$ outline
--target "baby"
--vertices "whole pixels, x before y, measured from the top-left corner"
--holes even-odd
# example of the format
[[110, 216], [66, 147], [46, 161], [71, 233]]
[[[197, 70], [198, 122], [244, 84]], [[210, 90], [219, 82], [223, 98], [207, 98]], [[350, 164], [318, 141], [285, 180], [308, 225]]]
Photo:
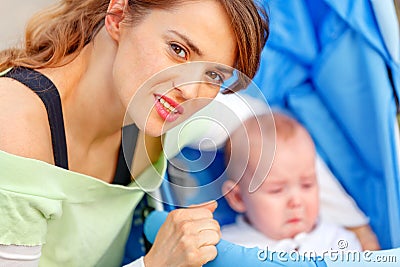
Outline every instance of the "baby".
[[[222, 238], [231, 242], [248, 247], [256, 246], [273, 251], [290, 251], [295, 250], [301, 253], [311, 252], [321, 255], [326, 251], [343, 249], [361, 251], [361, 245], [354, 234], [341, 226], [319, 220], [319, 188], [316, 173], [316, 153], [313, 141], [305, 128], [293, 119], [283, 114], [274, 113], [275, 129], [270, 116], [264, 115], [247, 119], [239, 129], [235, 130], [226, 146], [226, 154], [229, 161], [227, 168], [227, 174], [229, 178], [223, 185], [222, 190], [229, 205], [236, 211], [242, 214], [237, 217], [236, 223], [222, 227]], [[275, 144], [277, 149], [273, 155]]]

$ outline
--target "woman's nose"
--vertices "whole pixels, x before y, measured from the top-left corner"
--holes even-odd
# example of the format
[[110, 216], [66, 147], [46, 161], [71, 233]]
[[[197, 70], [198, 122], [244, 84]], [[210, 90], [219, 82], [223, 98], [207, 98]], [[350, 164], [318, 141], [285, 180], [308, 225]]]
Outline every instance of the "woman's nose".
[[199, 81], [192, 81], [194, 82], [189, 82], [185, 84], [180, 85], [179, 88], [180, 91], [182, 96], [185, 100], [189, 100], [198, 98], [199, 96], [199, 91], [201, 86], [201, 82]]
[[179, 89], [183, 98], [187, 100], [198, 98], [200, 95], [200, 90], [203, 85], [204, 87], [205, 80], [205, 76], [206, 70], [208, 65], [203, 62], [192, 62], [183, 64], [176, 68], [177, 76], [178, 77], [175, 81], [175, 88]]

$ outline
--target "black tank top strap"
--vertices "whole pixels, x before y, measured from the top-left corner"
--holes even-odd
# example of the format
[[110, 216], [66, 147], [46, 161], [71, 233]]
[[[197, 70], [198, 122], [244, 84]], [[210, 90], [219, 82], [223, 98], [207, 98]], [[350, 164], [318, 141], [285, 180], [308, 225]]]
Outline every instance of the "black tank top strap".
[[68, 170], [68, 158], [64, 122], [60, 96], [57, 89], [50, 79], [35, 70], [23, 67], [15, 67], [5, 74], [3, 77], [8, 77], [17, 80], [35, 92], [43, 102], [46, 108], [51, 132], [52, 143], [55, 165]]
[[116, 172], [114, 177], [113, 184], [128, 185], [132, 181], [131, 177], [130, 166], [127, 166], [132, 164], [137, 141], [139, 133], [139, 130], [135, 124], [131, 124], [126, 126], [122, 128], [122, 138], [119, 153]]

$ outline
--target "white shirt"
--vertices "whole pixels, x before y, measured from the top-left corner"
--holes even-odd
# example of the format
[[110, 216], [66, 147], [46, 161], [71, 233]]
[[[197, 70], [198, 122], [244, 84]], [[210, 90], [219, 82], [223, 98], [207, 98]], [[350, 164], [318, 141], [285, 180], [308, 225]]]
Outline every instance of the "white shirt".
[[301, 254], [313, 252], [316, 255], [322, 255], [324, 252], [333, 250], [338, 251], [344, 250], [357, 251], [362, 251], [361, 245], [355, 235], [351, 232], [337, 225], [320, 221], [310, 233], [301, 233], [292, 238], [280, 240], [274, 240], [266, 236], [254, 228], [245, 221], [242, 216], [238, 216], [234, 224], [223, 226], [221, 229], [223, 239], [248, 248], [257, 247], [271, 251], [283, 251], [290, 252], [296, 250]]

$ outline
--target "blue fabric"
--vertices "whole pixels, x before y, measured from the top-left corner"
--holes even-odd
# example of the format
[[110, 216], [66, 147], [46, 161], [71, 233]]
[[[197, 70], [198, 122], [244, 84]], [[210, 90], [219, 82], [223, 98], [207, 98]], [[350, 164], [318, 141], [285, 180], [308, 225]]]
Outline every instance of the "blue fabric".
[[[268, 251], [267, 248], [263, 249], [255, 248], [246, 248], [229, 242], [224, 240], [220, 240], [216, 247], [218, 251], [217, 257], [203, 266], [208, 267], [217, 267], [234, 266], [245, 267], [249, 266], [256, 267], [261, 267], [265, 266], [274, 267], [282, 266], [289, 267], [343, 267], [341, 266], [354, 267], [368, 266], [373, 267], [377, 266], [386, 267], [391, 267], [398, 266], [398, 262], [400, 258], [400, 249], [386, 250], [378, 251], [352, 252], [346, 253], [342, 251], [334, 250], [328, 251], [324, 255], [317, 257], [310, 255], [307, 257], [302, 257], [294, 251], [289, 253]], [[157, 234], [159, 229], [167, 217], [168, 213], [164, 211], [153, 211], [146, 219], [144, 227], [144, 232], [148, 240], [153, 243]]]
[[[226, 178], [225, 167], [224, 169], [225, 162], [223, 150], [211, 151], [200, 151], [196, 149], [184, 147], [181, 152], [174, 160], [180, 160], [181, 164], [185, 163], [185, 167], [182, 169], [191, 170], [187, 174], [187, 179], [195, 179], [198, 186], [194, 192], [181, 201], [181, 206], [186, 206], [206, 202], [212, 200], [218, 200], [218, 206], [214, 213], [214, 218], [222, 225], [233, 223], [235, 220], [236, 212], [230, 208], [230, 207], [223, 196], [221, 188], [222, 187], [222, 183]], [[176, 196], [180, 192], [175, 192], [164, 182], [162, 186], [163, 199], [168, 203], [176, 203]], [[164, 204], [164, 209], [168, 211], [176, 208], [174, 205]], [[222, 181], [218, 183], [214, 183], [212, 187], [200, 187], [202, 186], [206, 186], [219, 179]], [[206, 168], [204, 162], [209, 162]], [[203, 161], [196, 161], [201, 157]]]
[[[387, 48], [396, 49], [399, 44], [385, 44], [384, 40], [397, 41], [387, 37], [386, 27], [397, 27], [397, 21], [384, 20], [376, 18], [382, 18], [382, 10], [393, 11], [382, 5], [385, 1], [374, 1], [373, 7], [369, 0], [345, 0], [341, 1], [329, 0], [300, 0], [296, 1], [274, 0], [266, 0], [271, 20], [271, 35], [263, 52], [260, 70], [254, 80], [263, 92], [270, 104], [287, 110], [293, 114], [308, 128], [317, 144], [317, 148], [330, 167], [346, 189], [354, 198], [363, 211], [371, 218], [371, 225], [376, 232], [383, 248], [400, 247], [400, 194], [398, 160], [395, 149], [395, 140], [394, 133], [396, 109], [393, 91], [399, 92], [399, 67], [395, 52], [389, 52]], [[374, 10], [380, 10], [379, 17], [375, 16]], [[391, 84], [389, 71], [394, 79]], [[380, 32], [385, 32], [385, 40]]]
[[144, 220], [143, 211], [148, 207], [148, 203], [145, 195], [141, 201], [138, 204], [134, 212], [133, 217], [131, 229], [125, 248], [125, 252], [123, 260], [121, 265], [125, 265], [130, 263], [137, 259], [146, 254], [146, 246], [143, 231]]
[[398, 41], [400, 38], [399, 28], [397, 22], [398, 22], [397, 17], [394, 6], [394, 0], [381, 0], [379, 1], [371, 1], [372, 6], [374, 10], [379, 28], [381, 32], [382, 38], [384, 39], [386, 47], [393, 60], [398, 64], [400, 61], [400, 44]]
[[[216, 246], [218, 253], [217, 257], [212, 261], [204, 265], [206, 267], [215, 267], [236, 266], [243, 267], [248, 266], [257, 267], [261, 267], [265, 266], [274, 267], [284, 266], [289, 267], [325, 267], [327, 266], [322, 257], [308, 258], [302, 257], [297, 254], [291, 254], [285, 253], [284, 256], [281, 252], [280, 254], [266, 250], [261, 250], [257, 248], [246, 248], [221, 239], [220, 241]], [[150, 242], [153, 243], [160, 227], [166, 219], [168, 213], [164, 211], [153, 211], [146, 219], [144, 226], [144, 231], [145, 235]]]

